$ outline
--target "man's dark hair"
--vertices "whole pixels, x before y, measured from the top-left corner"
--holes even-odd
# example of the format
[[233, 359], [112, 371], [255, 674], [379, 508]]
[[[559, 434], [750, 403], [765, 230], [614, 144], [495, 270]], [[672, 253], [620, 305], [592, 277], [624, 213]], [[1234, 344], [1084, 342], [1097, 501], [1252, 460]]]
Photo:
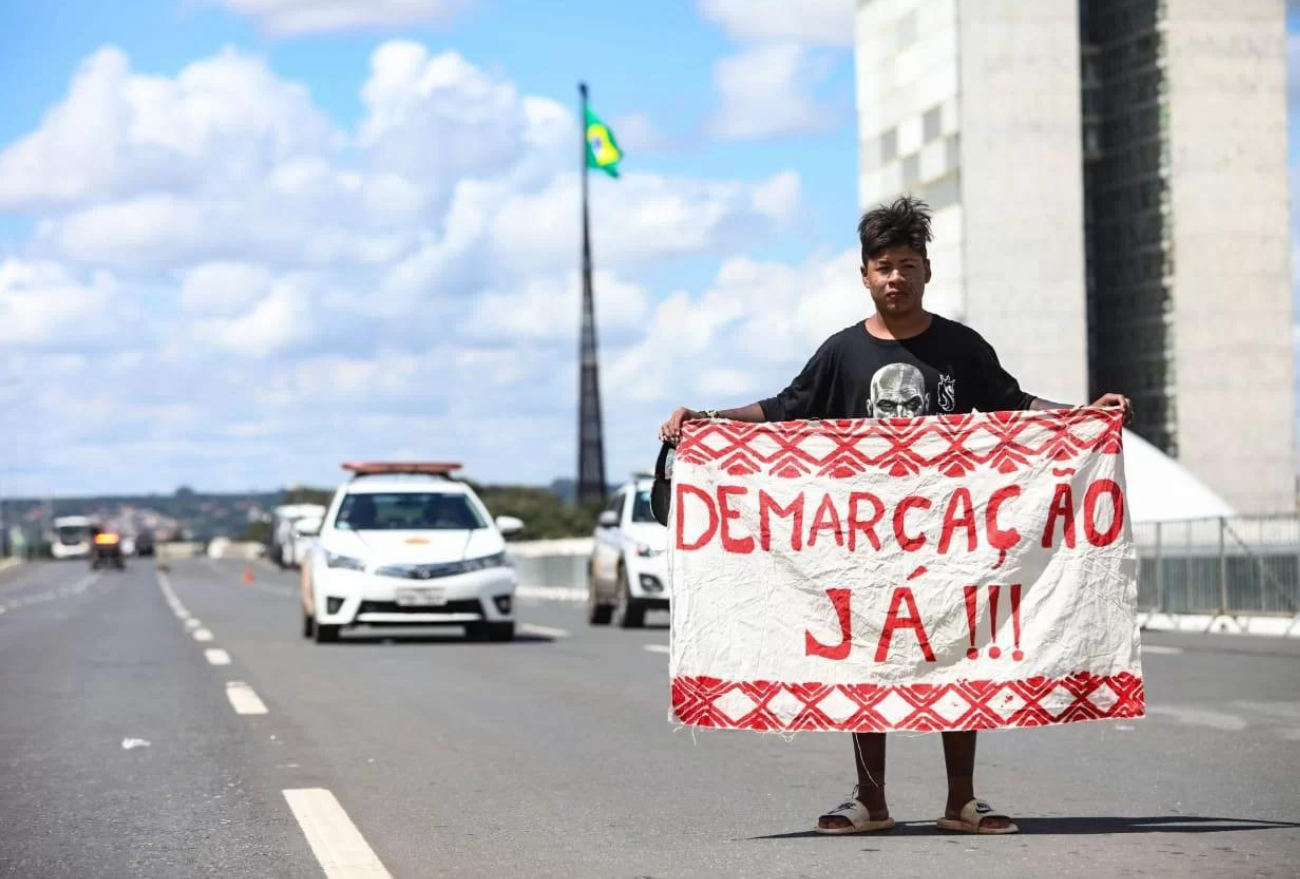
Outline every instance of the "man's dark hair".
[[864, 214], [858, 226], [858, 230], [861, 243], [863, 265], [886, 249], [895, 246], [908, 246], [923, 256], [927, 257], [926, 244], [932, 240], [931, 223], [931, 213], [928, 205], [920, 199], [906, 195], [898, 198], [890, 204], [882, 204]]

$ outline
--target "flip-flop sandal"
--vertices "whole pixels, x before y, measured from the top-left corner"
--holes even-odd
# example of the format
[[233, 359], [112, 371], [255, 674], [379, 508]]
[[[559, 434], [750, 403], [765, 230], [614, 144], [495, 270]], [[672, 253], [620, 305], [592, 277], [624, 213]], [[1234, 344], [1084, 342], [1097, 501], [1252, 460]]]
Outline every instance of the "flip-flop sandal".
[[[1019, 833], [1019, 827], [1011, 821], [1009, 816], [994, 809], [987, 801], [975, 799], [969, 802], [962, 808], [959, 819], [952, 819], [945, 817], [937, 819], [936, 824], [940, 829], [957, 832], [994, 835]], [[995, 828], [984, 826], [984, 822], [991, 819], [1000, 819], [1008, 822], [1008, 826]]]
[[[846, 802], [819, 817], [819, 825], [814, 828], [817, 833], [827, 835], [842, 835], [875, 832], [890, 830], [895, 827], [895, 821], [891, 818], [880, 820], [871, 820], [867, 807], [855, 799]], [[851, 823], [849, 827], [824, 828], [820, 826], [820, 819], [833, 817], [843, 817]]]

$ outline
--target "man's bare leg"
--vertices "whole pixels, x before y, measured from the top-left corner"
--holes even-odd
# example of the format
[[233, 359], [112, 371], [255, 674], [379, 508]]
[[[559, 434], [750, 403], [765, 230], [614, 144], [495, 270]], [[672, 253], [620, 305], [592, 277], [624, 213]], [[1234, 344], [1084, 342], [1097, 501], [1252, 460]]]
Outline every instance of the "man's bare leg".
[[[889, 815], [884, 790], [886, 754], [886, 736], [882, 733], [853, 734], [858, 783], [857, 799], [866, 806], [872, 820], [885, 820]], [[851, 821], [841, 816], [819, 819], [819, 826], [825, 829], [850, 827]]]
[[[945, 817], [960, 821], [960, 812], [965, 805], [975, 798], [973, 782], [977, 735], [974, 731], [964, 732], [942, 732], [945, 761], [948, 779], [948, 790]], [[989, 828], [1006, 828], [1011, 822], [1005, 819], [987, 818], [981, 824]]]

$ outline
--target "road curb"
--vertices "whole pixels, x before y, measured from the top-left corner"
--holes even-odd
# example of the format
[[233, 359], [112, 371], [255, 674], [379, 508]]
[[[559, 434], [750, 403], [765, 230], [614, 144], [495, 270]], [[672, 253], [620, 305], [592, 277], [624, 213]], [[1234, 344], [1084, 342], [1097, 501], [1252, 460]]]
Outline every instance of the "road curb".
[[1300, 617], [1258, 616], [1232, 616], [1228, 615], [1149, 613], [1138, 613], [1137, 618], [1140, 629], [1144, 631], [1244, 635], [1281, 638], [1300, 638]]

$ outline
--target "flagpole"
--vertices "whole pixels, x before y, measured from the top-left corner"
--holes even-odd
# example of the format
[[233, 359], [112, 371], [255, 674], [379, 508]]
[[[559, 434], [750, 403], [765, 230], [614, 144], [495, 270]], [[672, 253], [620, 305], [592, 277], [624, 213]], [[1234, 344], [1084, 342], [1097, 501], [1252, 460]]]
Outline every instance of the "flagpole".
[[592, 277], [588, 198], [587, 88], [585, 83], [579, 83], [580, 103], [580, 125], [582, 132], [582, 217], [583, 227], [582, 264], [583, 284], [580, 349], [579, 406], [579, 441], [577, 497], [580, 501], [604, 498], [606, 486], [603, 451], [601, 405], [599, 389], [597, 348]]

